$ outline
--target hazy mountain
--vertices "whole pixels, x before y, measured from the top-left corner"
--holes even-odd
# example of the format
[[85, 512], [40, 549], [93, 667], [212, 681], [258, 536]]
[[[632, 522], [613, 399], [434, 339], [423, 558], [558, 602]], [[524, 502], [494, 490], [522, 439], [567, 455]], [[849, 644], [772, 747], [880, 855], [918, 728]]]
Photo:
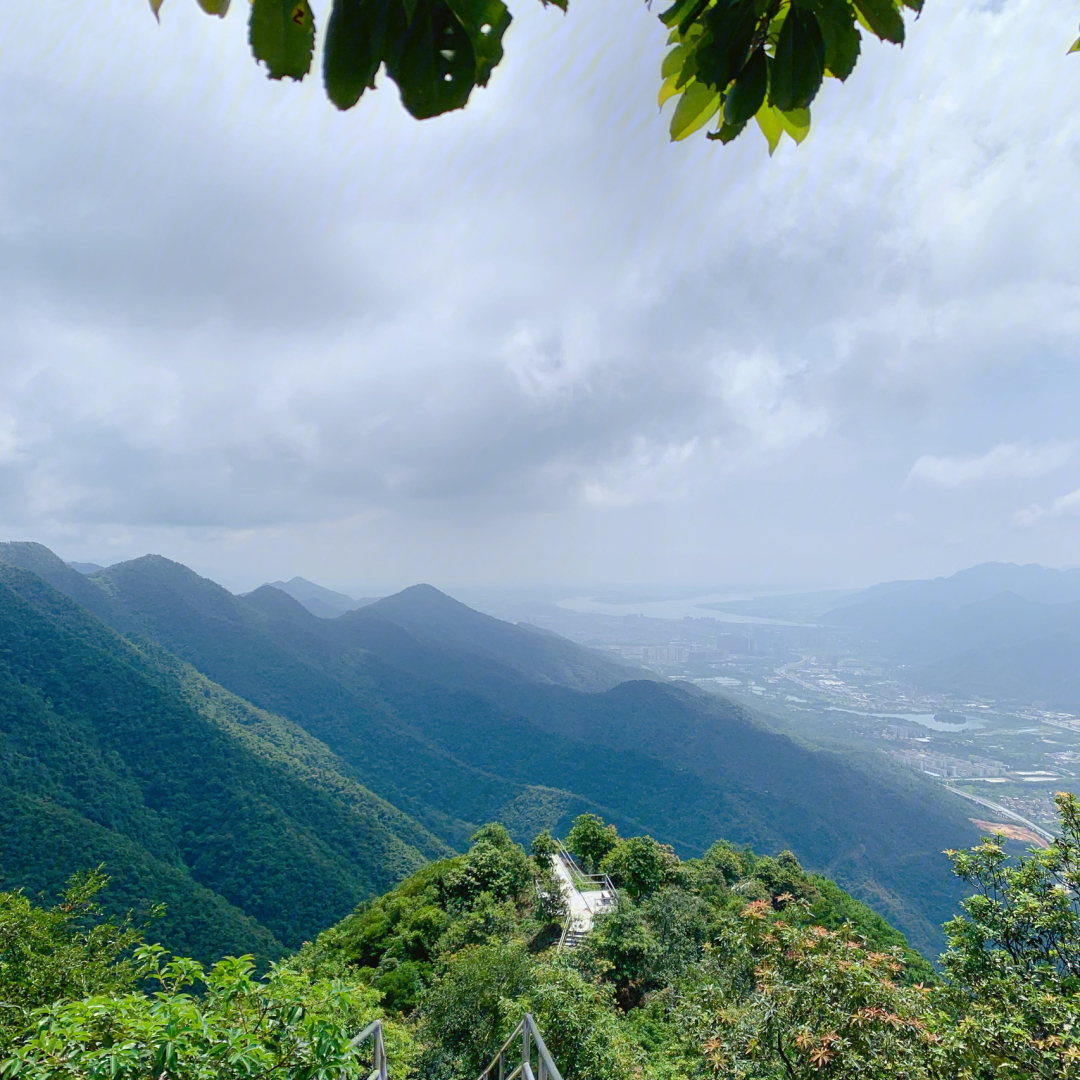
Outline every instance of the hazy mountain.
[[1080, 601], [1080, 569], [1061, 571], [1030, 564], [985, 563], [959, 572], [951, 576], [929, 580], [883, 583], [850, 597], [825, 615], [825, 621], [835, 624], [874, 628], [899, 617], [924, 618], [931, 613], [961, 608], [1006, 594], [1041, 604], [1062, 604]]
[[1037, 566], [990, 563], [931, 581], [886, 583], [857, 595], [854, 603], [832, 610], [825, 621], [855, 628], [865, 633], [885, 655], [914, 666], [909, 679], [927, 690], [1072, 709], [1080, 707], [1080, 570], [1058, 571]]
[[55, 892], [72, 871], [104, 862], [114, 881], [108, 896], [121, 908], [165, 900], [169, 912], [154, 933], [169, 945], [203, 956], [247, 950], [268, 959], [318, 933], [334, 912], [345, 913], [366, 896], [378, 893], [447, 848], [431, 834], [359, 784], [350, 768], [296, 724], [254, 708], [149, 642], [134, 646], [32, 573], [0, 565], [0, 823], [0, 880], [4, 886]]
[[83, 562], [69, 562], [68, 565], [79, 572], [84, 574], [88, 574], [105, 568], [102, 564]]
[[281, 590], [300, 602], [311, 613], [322, 618], [335, 618], [346, 612], [373, 603], [377, 598], [354, 598], [342, 593], [328, 589], [297, 576], [286, 582], [279, 581], [268, 583], [271, 587]]
[[158, 642], [235, 694], [304, 728], [347, 764], [369, 789], [460, 848], [471, 829], [485, 820], [502, 819], [520, 840], [547, 826], [561, 833], [581, 810], [594, 809], [627, 833], [646, 832], [692, 856], [722, 836], [767, 852], [789, 847], [808, 866], [831, 875], [899, 926], [926, 952], [941, 942], [937, 925], [952, 912], [959, 891], [940, 850], [975, 841], [974, 829], [948, 795], [910, 772], [869, 772], [853, 759], [809, 749], [757, 722], [746, 710], [730, 702], [652, 681], [623, 681], [603, 691], [585, 692], [558, 681], [613, 680], [628, 673], [572, 644], [488, 618], [424, 586], [330, 620], [318, 619], [284, 592], [266, 585], [243, 599], [165, 559], [149, 556], [84, 577], [110, 598], [118, 625]]
[[429, 585], [421, 583], [371, 605], [355, 618], [382, 618], [406, 630], [421, 642], [486, 657], [502, 663], [529, 679], [585, 690], [605, 690], [631, 678], [653, 677], [640, 669], [631, 669], [557, 635], [545, 635], [483, 614], [447, 596]]

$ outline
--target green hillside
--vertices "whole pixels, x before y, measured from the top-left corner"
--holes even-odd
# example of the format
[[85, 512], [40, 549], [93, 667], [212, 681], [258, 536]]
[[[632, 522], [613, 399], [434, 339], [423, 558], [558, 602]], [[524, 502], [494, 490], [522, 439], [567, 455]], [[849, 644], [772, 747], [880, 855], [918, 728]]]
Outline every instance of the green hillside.
[[[236, 695], [293, 722], [339, 757], [367, 787], [458, 849], [481, 821], [504, 820], [520, 841], [544, 827], [563, 831], [581, 811], [597, 812], [628, 833], [649, 833], [687, 857], [700, 855], [718, 835], [768, 853], [788, 848], [812, 871], [827, 874], [898, 926], [925, 955], [935, 955], [942, 942], [939, 926], [954, 911], [960, 892], [940, 851], [974, 842], [978, 836], [955, 801], [910, 772], [870, 771], [856, 759], [812, 749], [777, 733], [731, 702], [648, 681], [630, 681], [594, 694], [556, 683], [546, 637], [497, 623], [475, 653], [466, 648], [475, 612], [463, 617], [457, 632], [447, 628], [462, 607], [423, 588], [330, 620], [318, 619], [287, 595], [267, 586], [242, 599], [169, 560], [148, 556], [89, 576], [114, 608], [113, 624], [148, 636]], [[435, 629], [421, 638], [423, 612], [434, 612]], [[492, 638], [501, 650], [513, 646], [513, 665], [498, 658]], [[417, 634], [398, 624], [403, 609]]]
[[109, 895], [115, 908], [140, 908], [165, 900], [168, 911], [156, 933], [171, 947], [203, 957], [247, 950], [268, 959], [314, 935], [336, 917], [448, 849], [433, 835], [359, 784], [352, 770], [299, 726], [252, 707], [150, 642], [130, 643], [32, 573], [0, 564], [0, 879], [5, 887], [55, 893], [73, 871], [104, 863], [114, 880]]

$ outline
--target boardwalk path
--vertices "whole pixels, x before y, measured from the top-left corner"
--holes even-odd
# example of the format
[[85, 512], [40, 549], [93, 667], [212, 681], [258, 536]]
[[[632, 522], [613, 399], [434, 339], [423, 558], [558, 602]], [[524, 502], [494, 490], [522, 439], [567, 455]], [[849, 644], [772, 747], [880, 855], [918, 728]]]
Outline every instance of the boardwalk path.
[[585, 880], [579, 888], [579, 879], [561, 854], [552, 855], [552, 865], [566, 899], [569, 915], [569, 926], [567, 936], [567, 945], [572, 946], [580, 942], [581, 938], [592, 930], [595, 916], [613, 910], [617, 903], [617, 898], [612, 890], [602, 886], [599, 880]]

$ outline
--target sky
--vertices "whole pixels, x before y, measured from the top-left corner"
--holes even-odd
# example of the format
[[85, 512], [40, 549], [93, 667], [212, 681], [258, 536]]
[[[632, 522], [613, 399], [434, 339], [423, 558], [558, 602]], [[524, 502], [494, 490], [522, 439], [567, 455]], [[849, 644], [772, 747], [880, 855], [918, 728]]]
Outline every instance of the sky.
[[1079, 11], [1049, 0], [929, 0], [902, 50], [864, 35], [863, 56], [845, 86], [830, 80], [813, 105], [813, 131], [799, 148], [786, 138], [773, 157], [752, 129], [727, 148], [697, 137], [672, 145], [656, 101], [666, 31], [637, 0], [571, 0], [569, 13], [515, 0], [504, 61], [463, 112], [416, 123], [385, 79], [346, 114], [327, 103], [317, 75], [300, 84], [270, 82], [247, 54], [244, 3], [222, 21], [201, 15], [193, 0], [164, 0], [160, 26], [140, 0], [50, 0], [5, 11], [0, 51], [0, 539], [40, 540], [68, 559], [107, 563], [156, 551], [238, 590], [297, 574], [356, 595], [416, 583], [574, 590], [613, 583], [767, 589], [845, 587], [943, 574], [986, 560], [1080, 565], [1080, 56], [1065, 57]]

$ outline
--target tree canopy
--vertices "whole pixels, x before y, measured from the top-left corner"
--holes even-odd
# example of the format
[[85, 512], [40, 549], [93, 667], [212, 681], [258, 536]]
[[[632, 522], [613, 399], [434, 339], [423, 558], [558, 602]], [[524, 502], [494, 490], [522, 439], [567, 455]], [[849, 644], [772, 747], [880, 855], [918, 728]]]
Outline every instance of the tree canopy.
[[0, 893], [0, 1080], [353, 1080], [368, 1075], [370, 1048], [351, 1041], [372, 1019], [382, 1019], [393, 1076], [418, 1080], [450, 1080], [479, 1074], [527, 1011], [536, 1018], [565, 1080], [701, 1080], [718, 1076], [733, 1080], [1080, 1080], [1080, 806], [1075, 795], [1062, 793], [1060, 835], [1050, 847], [1011, 861], [997, 836], [966, 852], [949, 852], [956, 873], [975, 890], [946, 928], [950, 944], [939, 975], [886, 922], [822, 877], [806, 873], [790, 851], [766, 857], [720, 840], [699, 859], [682, 860], [647, 836], [622, 838], [592, 814], [578, 818], [575, 835], [612, 842], [600, 861], [619, 888], [620, 900], [576, 949], [558, 950], [560, 914], [541, 902], [550, 888], [551, 837], [542, 833], [532, 858], [497, 824], [478, 830], [467, 853], [429, 864], [257, 978], [251, 957], [226, 958], [208, 967], [144, 943], [131, 922], [101, 922], [92, 899], [106, 881], [99, 872], [75, 878], [59, 906], [43, 911], [17, 893]]
[[[826, 77], [845, 82], [854, 70], [862, 49], [863, 30], [884, 42], [903, 46], [906, 34], [905, 15], [917, 17], [925, 0], [677, 0], [658, 15], [668, 32], [668, 51], [661, 64], [659, 106], [677, 98], [669, 126], [672, 141], [680, 141], [716, 121], [706, 138], [726, 144], [738, 137], [753, 120], [768, 142], [770, 156], [785, 133], [800, 144], [810, 130], [812, 104]], [[334, 0], [324, 33], [323, 79], [328, 97], [342, 111], [354, 107], [367, 89], [374, 89], [380, 67], [398, 86], [404, 107], [419, 120], [465, 107], [475, 87], [484, 87], [503, 56], [503, 37], [513, 18], [503, 0]], [[255, 60], [265, 65], [270, 78], [302, 80], [310, 73], [315, 52], [316, 19], [308, 0], [251, 0], [249, 39]], [[231, 0], [196, 0], [205, 13], [224, 18]], [[570, 0], [540, 0], [566, 12]], [[165, 0], [148, 0], [156, 17]], [[1079, 37], [1068, 52], [1080, 52]]]

